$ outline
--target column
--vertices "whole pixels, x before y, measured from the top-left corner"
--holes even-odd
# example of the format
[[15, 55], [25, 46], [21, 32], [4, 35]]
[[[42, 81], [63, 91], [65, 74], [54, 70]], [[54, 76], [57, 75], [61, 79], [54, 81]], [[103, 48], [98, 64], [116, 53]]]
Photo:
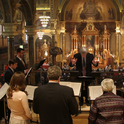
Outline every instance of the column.
[[95, 52], [96, 54], [97, 46], [97, 35], [95, 35]]
[[[61, 48], [60, 45], [60, 31], [58, 30], [56, 34], [57, 40], [57, 47]], [[60, 62], [61, 61], [60, 56], [61, 55], [57, 55], [56, 60]]]
[[75, 37], [74, 40], [74, 50], [76, 45]]
[[108, 38], [108, 50], [110, 50], [110, 38]]
[[65, 60], [65, 33], [63, 33], [63, 60]]
[[10, 59], [14, 59], [14, 36], [19, 34], [18, 33], [16, 30], [17, 28], [17, 24], [11, 23], [4, 23], [2, 24], [4, 27], [5, 31], [3, 32], [3, 36], [7, 36], [8, 46], [8, 62]]
[[84, 36], [82, 36], [82, 43], [81, 47], [82, 47], [84, 39]]
[[13, 59], [14, 59], [14, 36], [9, 36], [7, 37], [8, 45], [8, 60]]
[[107, 38], [105, 39], [106, 43], [106, 50], [107, 48]]
[[86, 47], [86, 35], [84, 35], [84, 42], [83, 46]]
[[116, 59], [118, 65], [119, 63], [119, 34], [117, 32], [116, 37], [116, 55], [117, 61]]
[[73, 38], [71, 38], [71, 50], [73, 50]]
[[119, 66], [119, 41], [120, 29], [120, 21], [116, 21], [116, 61]]
[[121, 62], [124, 63], [124, 10], [122, 10], [122, 18], [121, 22], [122, 20], [121, 25]]
[[[32, 72], [34, 69], [34, 46], [35, 48], [34, 40], [34, 36], [33, 38], [34, 34], [33, 26], [28, 26], [28, 25], [24, 28], [26, 28], [26, 34], [28, 35], [28, 39], [29, 51], [29, 67], [32, 67], [33, 68]], [[30, 76], [30, 84], [35, 84], [35, 73], [31, 73]]]
[[76, 48], [78, 51], [78, 42], [76, 37]]
[[98, 38], [97, 37], [98, 44], [98, 52], [99, 50], [99, 35], [97, 36]]

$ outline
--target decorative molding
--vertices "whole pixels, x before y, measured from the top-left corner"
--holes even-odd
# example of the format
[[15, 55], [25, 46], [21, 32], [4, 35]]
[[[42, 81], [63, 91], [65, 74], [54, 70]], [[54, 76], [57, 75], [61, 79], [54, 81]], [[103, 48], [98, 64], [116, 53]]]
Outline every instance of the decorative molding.
[[2, 34], [5, 36], [11, 36], [18, 35], [18, 32], [16, 31], [17, 27], [18, 24], [16, 23], [5, 23], [1, 24], [3, 25], [5, 30]]
[[32, 24], [31, 26], [29, 25], [27, 26], [25, 26], [25, 33], [29, 36], [34, 36], [35, 32], [34, 31], [34, 26]]

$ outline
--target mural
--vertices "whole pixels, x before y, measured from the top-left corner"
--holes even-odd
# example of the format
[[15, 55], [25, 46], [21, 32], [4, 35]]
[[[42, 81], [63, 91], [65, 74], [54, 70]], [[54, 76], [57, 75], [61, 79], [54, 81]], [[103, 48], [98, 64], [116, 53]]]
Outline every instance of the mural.
[[70, 11], [66, 11], [65, 18], [65, 20], [70, 20], [68, 21], [72, 20], [72, 8]]
[[90, 47], [94, 48], [94, 46], [95, 36], [89, 35], [87, 35], [86, 38], [86, 47], [88, 48], [92, 48]]
[[36, 8], [44, 8], [47, 7], [45, 8], [49, 7], [49, 0], [36, 0]]
[[63, 18], [67, 21], [78, 22], [82, 22], [80, 21], [86, 20], [90, 18], [92, 18], [94, 20], [103, 21], [116, 20], [117, 16], [118, 18], [116, 8], [112, 2], [112, 0], [80, 0], [74, 1], [76, 0], [71, 0], [67, 6], [65, 12], [65, 18]]
[[102, 20], [102, 16], [101, 16], [99, 11], [97, 10], [97, 6], [95, 2], [96, 1], [88, 1], [90, 2], [85, 2], [83, 6], [83, 9], [80, 14], [80, 19], [89, 19], [87, 18], [91, 17], [96, 20]]
[[108, 19], [113, 20], [115, 20], [115, 17], [113, 8], [109, 8], [108, 11], [109, 16]]

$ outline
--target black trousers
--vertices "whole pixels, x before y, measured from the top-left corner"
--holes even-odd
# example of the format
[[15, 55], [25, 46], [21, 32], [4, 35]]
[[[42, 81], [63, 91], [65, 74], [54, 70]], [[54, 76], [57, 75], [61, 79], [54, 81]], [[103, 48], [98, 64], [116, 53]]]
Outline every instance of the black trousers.
[[0, 100], [0, 120], [1, 120], [3, 116], [4, 118], [4, 104], [3, 100]]
[[85, 97], [85, 102], [88, 103], [89, 102], [88, 99], [88, 87], [90, 84], [90, 82], [89, 81], [85, 81], [85, 92], [83, 89], [83, 83], [82, 81], [81, 90], [81, 96], [79, 98], [79, 104], [82, 105], [83, 105], [83, 100], [84, 102], [83, 97], [84, 95]]

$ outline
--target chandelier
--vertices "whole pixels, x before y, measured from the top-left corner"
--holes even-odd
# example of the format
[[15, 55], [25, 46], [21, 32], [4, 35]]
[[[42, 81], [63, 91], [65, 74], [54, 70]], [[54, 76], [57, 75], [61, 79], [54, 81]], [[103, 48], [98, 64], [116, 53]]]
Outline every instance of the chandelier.
[[39, 17], [42, 25], [42, 27], [47, 27], [48, 21], [49, 23], [50, 16], [41, 16]]
[[44, 33], [45, 32], [40, 32], [42, 31], [38, 32], [37, 33], [37, 34], [40, 40], [41, 38], [42, 40]]

